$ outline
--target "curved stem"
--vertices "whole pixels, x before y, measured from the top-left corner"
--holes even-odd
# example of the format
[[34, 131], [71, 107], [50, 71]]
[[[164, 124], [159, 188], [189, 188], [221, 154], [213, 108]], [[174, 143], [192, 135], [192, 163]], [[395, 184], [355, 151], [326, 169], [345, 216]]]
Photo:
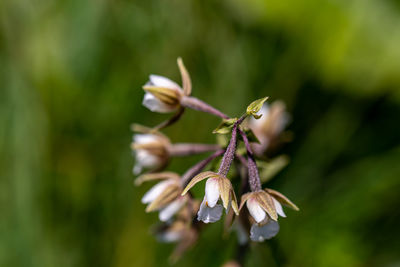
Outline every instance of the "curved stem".
[[220, 149], [213, 154], [207, 158], [199, 162], [188, 170], [182, 175], [181, 181], [183, 186], [185, 186], [188, 181], [203, 170], [211, 161], [218, 157], [222, 155], [225, 151], [224, 149]]
[[186, 107], [200, 111], [201, 111], [220, 117], [224, 119], [229, 119], [229, 116], [228, 116], [222, 112], [206, 103], [194, 97], [188, 96], [184, 96], [181, 98], [181, 102], [180, 102], [183, 107]]
[[242, 137], [246, 147], [248, 158], [247, 162], [249, 179], [249, 183], [251, 191], [258, 191], [262, 189], [259, 175], [258, 170], [250, 144], [246, 135], [241, 129], [239, 129], [239, 133], [240, 133]]
[[184, 113], [184, 109], [182, 106], [171, 118], [165, 121], [154, 127], [151, 131], [152, 133], [155, 132], [156, 132], [164, 128], [173, 124], [178, 121], [183, 114]]

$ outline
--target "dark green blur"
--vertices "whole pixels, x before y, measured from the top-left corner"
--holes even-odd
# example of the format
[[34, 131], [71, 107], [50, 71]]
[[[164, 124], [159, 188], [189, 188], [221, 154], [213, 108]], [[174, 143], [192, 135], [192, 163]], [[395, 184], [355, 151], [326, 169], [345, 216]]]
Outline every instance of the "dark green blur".
[[[300, 207], [300, 212], [287, 211], [288, 218], [281, 220], [281, 233], [272, 241], [253, 245], [245, 260], [247, 266], [400, 266], [400, 256], [400, 2], [396, 0], [220, 0], [83, 1], [79, 0], [2, 0], [0, 7], [0, 266], [47, 267], [81, 266], [114, 267], [168, 266], [168, 257], [174, 245], [158, 244], [148, 230], [157, 220], [157, 214], [146, 214], [140, 199], [149, 186], [133, 187], [130, 124], [135, 121], [152, 127], [169, 116], [149, 112], [141, 104], [143, 93], [141, 88], [150, 73], [160, 74], [181, 81], [175, 59], [181, 55], [192, 77], [193, 95], [204, 100], [232, 116], [239, 116], [251, 101], [264, 96], [285, 101], [293, 119], [289, 127], [295, 138], [282, 151], [290, 156], [291, 162], [268, 186], [284, 193]], [[176, 266], [219, 266], [235, 254], [235, 236], [222, 238], [222, 221], [207, 227], [198, 243]], [[186, 111], [181, 121], [165, 131], [174, 142], [215, 142], [211, 131], [219, 124], [219, 118], [193, 111]], [[202, 157], [173, 160], [170, 169], [181, 173]]]

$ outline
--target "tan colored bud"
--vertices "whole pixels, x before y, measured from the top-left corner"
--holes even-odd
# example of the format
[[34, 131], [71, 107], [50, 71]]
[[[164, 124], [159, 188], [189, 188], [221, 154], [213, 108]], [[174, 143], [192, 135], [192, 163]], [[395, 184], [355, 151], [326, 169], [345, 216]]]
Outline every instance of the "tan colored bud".
[[169, 158], [168, 149], [170, 145], [169, 139], [162, 135], [157, 133], [158, 134], [135, 134], [131, 146], [135, 153], [136, 160], [133, 172], [136, 174], [139, 174], [143, 168], [159, 168], [164, 165], [165, 165]]
[[262, 116], [258, 119], [251, 118], [248, 124], [248, 126], [254, 133], [260, 142], [260, 144], [254, 144], [254, 151], [258, 154], [263, 154], [272, 144], [276, 144], [277, 140], [284, 130], [289, 121], [289, 115], [286, 111], [285, 104], [281, 101], [275, 101], [270, 105], [264, 104], [257, 114]]
[[167, 113], [175, 111], [181, 106], [181, 98], [184, 96], [190, 96], [192, 88], [190, 76], [186, 68], [185, 67], [181, 58], [178, 58], [177, 62], [181, 75], [182, 79], [183, 89], [178, 84], [171, 80], [165, 77], [157, 75], [150, 75], [149, 80], [143, 87], [146, 93], [143, 100], [143, 105], [149, 109], [154, 112]]

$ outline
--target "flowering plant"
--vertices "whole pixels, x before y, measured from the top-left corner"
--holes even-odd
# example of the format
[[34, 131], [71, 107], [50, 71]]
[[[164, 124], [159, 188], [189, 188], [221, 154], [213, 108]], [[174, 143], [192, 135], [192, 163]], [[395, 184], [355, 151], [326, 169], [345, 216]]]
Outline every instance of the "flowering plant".
[[[282, 205], [298, 210], [298, 207], [282, 194], [272, 189], [261, 187], [266, 182], [288, 163], [284, 155], [272, 159], [268, 157], [271, 149], [275, 150], [282, 141], [285, 127], [289, 121], [289, 117], [282, 102], [276, 101], [270, 105], [266, 104], [268, 97], [256, 100], [249, 105], [243, 115], [237, 118], [232, 118], [215, 108], [191, 95], [192, 88], [190, 76], [181, 59], [177, 59], [182, 78], [182, 86], [162, 76], [150, 75], [150, 81], [143, 86], [145, 93], [143, 105], [155, 112], [176, 112], [170, 119], [153, 128], [133, 125], [134, 134], [132, 146], [136, 159], [134, 174], [142, 174], [136, 178], [135, 184], [139, 185], [145, 182], [160, 180], [142, 198], [143, 204], [148, 204], [146, 212], [159, 211], [159, 219], [164, 223], [154, 232], [160, 241], [169, 242], [179, 242], [171, 257], [176, 260], [181, 254], [195, 243], [205, 223], [213, 223], [221, 219], [224, 209], [226, 212], [226, 227], [237, 231], [239, 244], [243, 245], [250, 241], [259, 242], [273, 238], [279, 231], [278, 216], [286, 217]], [[220, 117], [222, 122], [213, 133], [224, 135], [230, 134], [229, 142], [214, 144], [190, 144], [184, 143], [172, 144], [160, 130], [177, 122], [182, 115], [185, 108], [190, 108]], [[181, 175], [171, 172], [164, 171], [171, 157], [208, 153], [213, 153]], [[195, 185], [206, 179], [204, 196], [201, 202], [194, 198], [190, 191]], [[205, 171], [206, 166], [221, 156], [219, 169]], [[235, 179], [240, 179], [240, 185], [237, 189], [230, 182]], [[232, 164], [236, 165], [236, 175], [231, 170]], [[240, 202], [237, 201], [237, 193], [240, 197]], [[148, 172], [142, 173], [145, 168]]]

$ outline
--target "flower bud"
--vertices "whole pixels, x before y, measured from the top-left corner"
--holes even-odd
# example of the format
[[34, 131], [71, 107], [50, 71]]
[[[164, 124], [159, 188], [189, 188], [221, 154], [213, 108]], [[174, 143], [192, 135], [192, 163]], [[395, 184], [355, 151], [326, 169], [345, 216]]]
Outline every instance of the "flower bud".
[[144, 85], [143, 88], [146, 91], [142, 104], [149, 109], [154, 112], [167, 113], [177, 110], [180, 105], [180, 100], [183, 95], [183, 91], [181, 87], [176, 83], [169, 79], [165, 77], [156, 75], [150, 75], [149, 82]]
[[170, 144], [169, 140], [164, 136], [160, 134], [135, 134], [133, 137], [133, 142], [131, 146], [135, 153], [136, 160], [135, 165], [133, 170], [134, 174], [139, 174], [143, 168], [158, 168], [163, 166], [168, 160], [168, 147]]
[[161, 221], [167, 221], [171, 219], [187, 202], [188, 196], [179, 196], [182, 192], [182, 182], [179, 175], [175, 173], [171, 172], [161, 172], [159, 173], [152, 173], [144, 174], [140, 176], [135, 180], [135, 184], [139, 185], [143, 182], [147, 181], [162, 180], [162, 181], [153, 186], [142, 198], [142, 203], [147, 204], [146, 212], [159, 211], [159, 217]]
[[260, 142], [260, 144], [254, 144], [254, 152], [259, 155], [263, 154], [269, 147], [275, 143], [286, 126], [289, 122], [289, 115], [286, 111], [285, 104], [281, 101], [276, 101], [269, 105], [265, 103], [261, 109], [257, 114], [262, 116], [258, 119], [251, 118], [249, 122], [249, 127], [254, 133]]

